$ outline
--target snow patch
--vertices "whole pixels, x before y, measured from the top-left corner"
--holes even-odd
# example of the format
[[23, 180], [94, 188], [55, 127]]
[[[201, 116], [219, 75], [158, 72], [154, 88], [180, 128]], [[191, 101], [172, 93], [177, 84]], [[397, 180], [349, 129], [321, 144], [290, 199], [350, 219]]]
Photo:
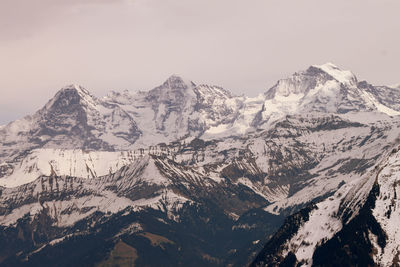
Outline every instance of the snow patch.
[[321, 65], [313, 65], [313, 66], [322, 70], [327, 73], [335, 79], [340, 82], [347, 85], [354, 85], [356, 81], [356, 78], [354, 74], [350, 71], [346, 70], [342, 70], [338, 67], [332, 63], [328, 62], [328, 63]]

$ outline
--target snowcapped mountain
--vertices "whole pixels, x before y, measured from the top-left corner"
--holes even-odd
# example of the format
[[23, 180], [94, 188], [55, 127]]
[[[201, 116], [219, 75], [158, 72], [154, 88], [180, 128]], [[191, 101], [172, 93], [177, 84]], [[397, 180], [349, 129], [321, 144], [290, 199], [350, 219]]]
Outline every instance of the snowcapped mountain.
[[[80, 86], [73, 85], [63, 88], [41, 109], [34, 114], [0, 127], [0, 244], [8, 247], [0, 253], [0, 264], [7, 266], [42, 264], [64, 266], [117, 263], [115, 256], [123, 246], [137, 256], [129, 259], [139, 265], [229, 265], [242, 266], [252, 261], [265, 242], [270, 240], [255, 260], [254, 265], [277, 265], [285, 262], [324, 265], [322, 261], [325, 249], [333, 242], [340, 253], [339, 239], [358, 220], [369, 218], [367, 222], [359, 225], [369, 237], [367, 244], [374, 252], [370, 262], [385, 264], [395, 260], [389, 257], [398, 251], [395, 226], [396, 191], [391, 191], [397, 175], [397, 150], [391, 150], [399, 144], [400, 124], [400, 89], [387, 86], [374, 86], [364, 81], [359, 82], [354, 74], [328, 63], [310, 67], [276, 83], [273, 87], [257, 97], [236, 96], [219, 86], [199, 85], [174, 75], [153, 90], [133, 92], [112, 92], [103, 98], [97, 98]], [[75, 255], [71, 248], [76, 246], [93, 256]]]
[[357, 82], [357, 78], [349, 71], [343, 71], [331, 63], [319, 66], [312, 66], [308, 69], [280, 81], [263, 95], [255, 98], [238, 97], [217, 86], [196, 85], [177, 76], [172, 76], [160, 86], [146, 92], [130, 93], [126, 91], [122, 93], [113, 92], [103, 99], [96, 98], [81, 86], [71, 85], [62, 89], [40, 110], [33, 115], [13, 122], [0, 128], [0, 141], [1, 149], [0, 160], [5, 161], [15, 157], [27, 150], [38, 148], [54, 148], [114, 151], [114, 150], [127, 150], [180, 140], [189, 137], [203, 137], [211, 139], [216, 136], [239, 135], [256, 129], [268, 122], [272, 122], [289, 114], [297, 114], [309, 112], [344, 114], [342, 113], [365, 111], [378, 111], [392, 116], [400, 114], [400, 106], [395, 100], [400, 96], [400, 92], [395, 88], [379, 86], [375, 87], [365, 82]]
[[115, 93], [110, 94], [106, 99], [109, 103], [115, 103], [128, 112], [137, 122], [140, 128], [143, 132], [142, 138], [138, 139], [138, 144], [143, 146], [154, 145], [160, 143], [167, 143], [188, 137], [198, 137], [211, 127], [217, 126], [223, 123], [231, 123], [235, 118], [241, 105], [240, 99], [234, 96], [229, 92], [217, 86], [200, 85], [196, 86], [193, 82], [185, 81], [181, 78], [177, 76], [171, 76], [162, 85], [147, 92], [139, 92], [135, 94], [124, 92], [123, 94]]
[[79, 86], [71, 85], [62, 89], [41, 109], [31, 116], [12, 122], [1, 129], [1, 141], [2, 153], [0, 156], [3, 159], [18, 156], [18, 154], [27, 150], [35, 148], [50, 148], [104, 150], [112, 150], [115, 148], [120, 148], [133, 143], [137, 140], [141, 133], [133, 119], [123, 110], [119, 106], [108, 103], [98, 99], [90, 94], [87, 90]]
[[379, 111], [391, 115], [399, 115], [400, 111], [398, 106], [394, 106], [389, 102], [393, 96], [399, 96], [399, 91], [385, 87], [374, 87], [364, 82], [358, 82], [356, 77], [352, 72], [340, 70], [339, 68], [331, 63], [321, 65], [312, 66], [305, 71], [299, 73], [295, 73], [292, 77], [278, 81], [278, 83], [265, 93], [266, 99], [264, 105], [265, 107], [261, 114], [264, 119], [276, 116], [282, 116], [282, 114], [295, 113], [319, 112], [330, 113], [337, 113], [341, 114], [350, 112], [369, 111]]
[[400, 83], [396, 84], [394, 84], [388, 87], [395, 89], [400, 89]]

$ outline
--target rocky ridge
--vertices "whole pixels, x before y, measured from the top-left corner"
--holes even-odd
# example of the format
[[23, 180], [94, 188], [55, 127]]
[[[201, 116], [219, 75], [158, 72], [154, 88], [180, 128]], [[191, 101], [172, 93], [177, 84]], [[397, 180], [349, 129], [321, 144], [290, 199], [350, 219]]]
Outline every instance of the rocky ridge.
[[[70, 246], [83, 246], [82, 237], [94, 242], [85, 245], [95, 253], [86, 264], [111, 260], [108, 255], [121, 246], [129, 246], [137, 252], [139, 265], [184, 265], [193, 260], [200, 265], [243, 265], [249, 263], [287, 216], [287, 220], [258, 257], [254, 264], [292, 262], [310, 265], [319, 259], [312, 260], [324, 242], [338, 234], [363, 211], [363, 207], [376, 187], [370, 178], [398, 142], [400, 119], [399, 90], [393, 87], [375, 86], [357, 80], [354, 74], [328, 63], [320, 66], [313, 66], [277, 83], [274, 87], [255, 98], [236, 96], [218, 86], [198, 85], [174, 75], [161, 85], [147, 92], [113, 92], [101, 99], [92, 95], [84, 88], [74, 85], [63, 88], [38, 112], [0, 128], [0, 222], [4, 243], [13, 240], [0, 256], [1, 264], [13, 266], [45, 261], [59, 265], [70, 265], [74, 260], [66, 256]], [[389, 262], [379, 240], [374, 262]], [[313, 238], [308, 235], [309, 229], [317, 226], [326, 222]], [[64, 261], [48, 256], [55, 251], [66, 257]], [[165, 262], [153, 262], [152, 252], [161, 255]], [[230, 241], [215, 247], [206, 246], [218, 240]], [[383, 227], [374, 235], [394, 230]], [[296, 226], [289, 232], [286, 226], [294, 221]], [[271, 252], [269, 244], [276, 244]], [[390, 245], [392, 252], [398, 249]]]

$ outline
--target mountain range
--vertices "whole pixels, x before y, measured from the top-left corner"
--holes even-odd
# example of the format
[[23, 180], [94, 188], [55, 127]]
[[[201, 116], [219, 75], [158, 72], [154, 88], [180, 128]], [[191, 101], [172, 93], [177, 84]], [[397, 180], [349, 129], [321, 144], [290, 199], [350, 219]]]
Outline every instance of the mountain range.
[[82, 86], [70, 85], [63, 88], [36, 113], [0, 127], [0, 265], [5, 266], [132, 266], [205, 266], [241, 266], [249, 264], [256, 266], [349, 266], [361, 265], [396, 266], [400, 261], [398, 213], [400, 121], [400, 89], [396, 86], [375, 86], [359, 80], [352, 72], [343, 70], [331, 63], [310, 67], [276, 83], [273, 87], [256, 97], [237, 96], [220, 87], [194, 83], [174, 75], [151, 91], [113, 92], [102, 98], [96, 97]]

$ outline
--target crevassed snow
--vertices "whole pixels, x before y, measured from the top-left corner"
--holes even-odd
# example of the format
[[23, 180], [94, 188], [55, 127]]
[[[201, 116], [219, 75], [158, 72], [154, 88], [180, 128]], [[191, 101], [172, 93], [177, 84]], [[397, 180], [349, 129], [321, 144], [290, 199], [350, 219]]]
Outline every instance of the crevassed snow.
[[265, 101], [264, 105], [266, 110], [263, 114], [269, 115], [275, 113], [294, 113], [298, 110], [300, 102], [300, 100], [304, 97], [303, 93], [296, 94], [292, 93], [287, 96], [276, 95], [275, 98]]
[[227, 131], [230, 127], [230, 125], [226, 124], [221, 124], [219, 125], [214, 127], [214, 126], [209, 128], [206, 132], [206, 134], [215, 135], [223, 133]]
[[251, 98], [249, 97], [235, 97], [229, 98], [224, 101], [224, 104], [232, 110], [231, 113], [238, 113], [234, 120], [227, 123], [222, 123], [216, 124], [214, 120], [214, 122], [207, 122], [210, 126], [200, 138], [207, 139], [221, 138], [236, 135], [240, 135], [245, 134], [248, 130], [252, 128], [252, 123], [256, 115], [262, 108], [264, 98], [261, 93], [259, 96]]

